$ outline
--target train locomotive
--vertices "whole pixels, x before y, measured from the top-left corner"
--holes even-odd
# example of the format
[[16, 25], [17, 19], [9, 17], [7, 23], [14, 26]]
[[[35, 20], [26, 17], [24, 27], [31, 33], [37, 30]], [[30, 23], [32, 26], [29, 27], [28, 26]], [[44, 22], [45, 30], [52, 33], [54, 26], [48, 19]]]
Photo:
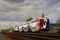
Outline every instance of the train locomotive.
[[49, 19], [45, 17], [39, 17], [41, 18], [34, 19], [30, 21], [25, 23], [18, 26], [14, 27], [14, 31], [25, 32], [35, 32], [44, 30], [45, 31], [49, 31], [50, 28], [49, 23]]

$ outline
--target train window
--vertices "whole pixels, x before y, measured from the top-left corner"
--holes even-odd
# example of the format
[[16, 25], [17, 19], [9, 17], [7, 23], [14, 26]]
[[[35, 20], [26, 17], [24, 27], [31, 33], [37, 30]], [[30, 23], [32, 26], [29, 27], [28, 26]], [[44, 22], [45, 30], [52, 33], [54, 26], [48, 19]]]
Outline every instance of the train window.
[[45, 26], [45, 21], [44, 24]]
[[32, 23], [36, 22], [36, 20], [34, 20], [30, 23]]
[[44, 25], [48, 24], [46, 23], [48, 22], [44, 22]]

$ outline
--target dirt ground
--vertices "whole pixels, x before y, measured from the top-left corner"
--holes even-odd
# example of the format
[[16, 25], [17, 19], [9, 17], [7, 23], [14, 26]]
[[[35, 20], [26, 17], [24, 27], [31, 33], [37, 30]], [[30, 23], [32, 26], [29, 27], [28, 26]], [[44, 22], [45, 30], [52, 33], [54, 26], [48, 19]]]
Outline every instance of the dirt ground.
[[11, 40], [3, 34], [0, 33], [0, 40]]

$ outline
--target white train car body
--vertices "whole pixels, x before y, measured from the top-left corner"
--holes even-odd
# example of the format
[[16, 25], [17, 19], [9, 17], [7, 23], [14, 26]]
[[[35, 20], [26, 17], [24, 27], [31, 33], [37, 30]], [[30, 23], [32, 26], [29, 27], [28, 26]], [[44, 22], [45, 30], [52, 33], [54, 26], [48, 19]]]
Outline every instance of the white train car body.
[[27, 23], [23, 24], [24, 32], [27, 32], [28, 31], [28, 27], [29, 25], [30, 24]]
[[32, 32], [38, 31], [37, 22], [36, 21], [38, 20], [35, 19], [33, 20], [31, 20], [30, 24], [30, 28]]
[[21, 33], [22, 31], [23, 25], [19, 25], [19, 29], [18, 29]]
[[18, 27], [19, 28], [20, 27], [16, 26], [14, 27], [14, 31], [19, 31]]

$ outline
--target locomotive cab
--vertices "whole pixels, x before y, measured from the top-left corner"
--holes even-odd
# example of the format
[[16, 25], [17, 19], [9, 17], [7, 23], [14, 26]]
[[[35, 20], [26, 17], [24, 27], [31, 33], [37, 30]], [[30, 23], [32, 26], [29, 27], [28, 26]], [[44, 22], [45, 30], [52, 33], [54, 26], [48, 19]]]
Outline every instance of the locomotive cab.
[[49, 19], [44, 18], [41, 18], [37, 19], [38, 26], [38, 30], [44, 30], [42, 31], [49, 30]]

